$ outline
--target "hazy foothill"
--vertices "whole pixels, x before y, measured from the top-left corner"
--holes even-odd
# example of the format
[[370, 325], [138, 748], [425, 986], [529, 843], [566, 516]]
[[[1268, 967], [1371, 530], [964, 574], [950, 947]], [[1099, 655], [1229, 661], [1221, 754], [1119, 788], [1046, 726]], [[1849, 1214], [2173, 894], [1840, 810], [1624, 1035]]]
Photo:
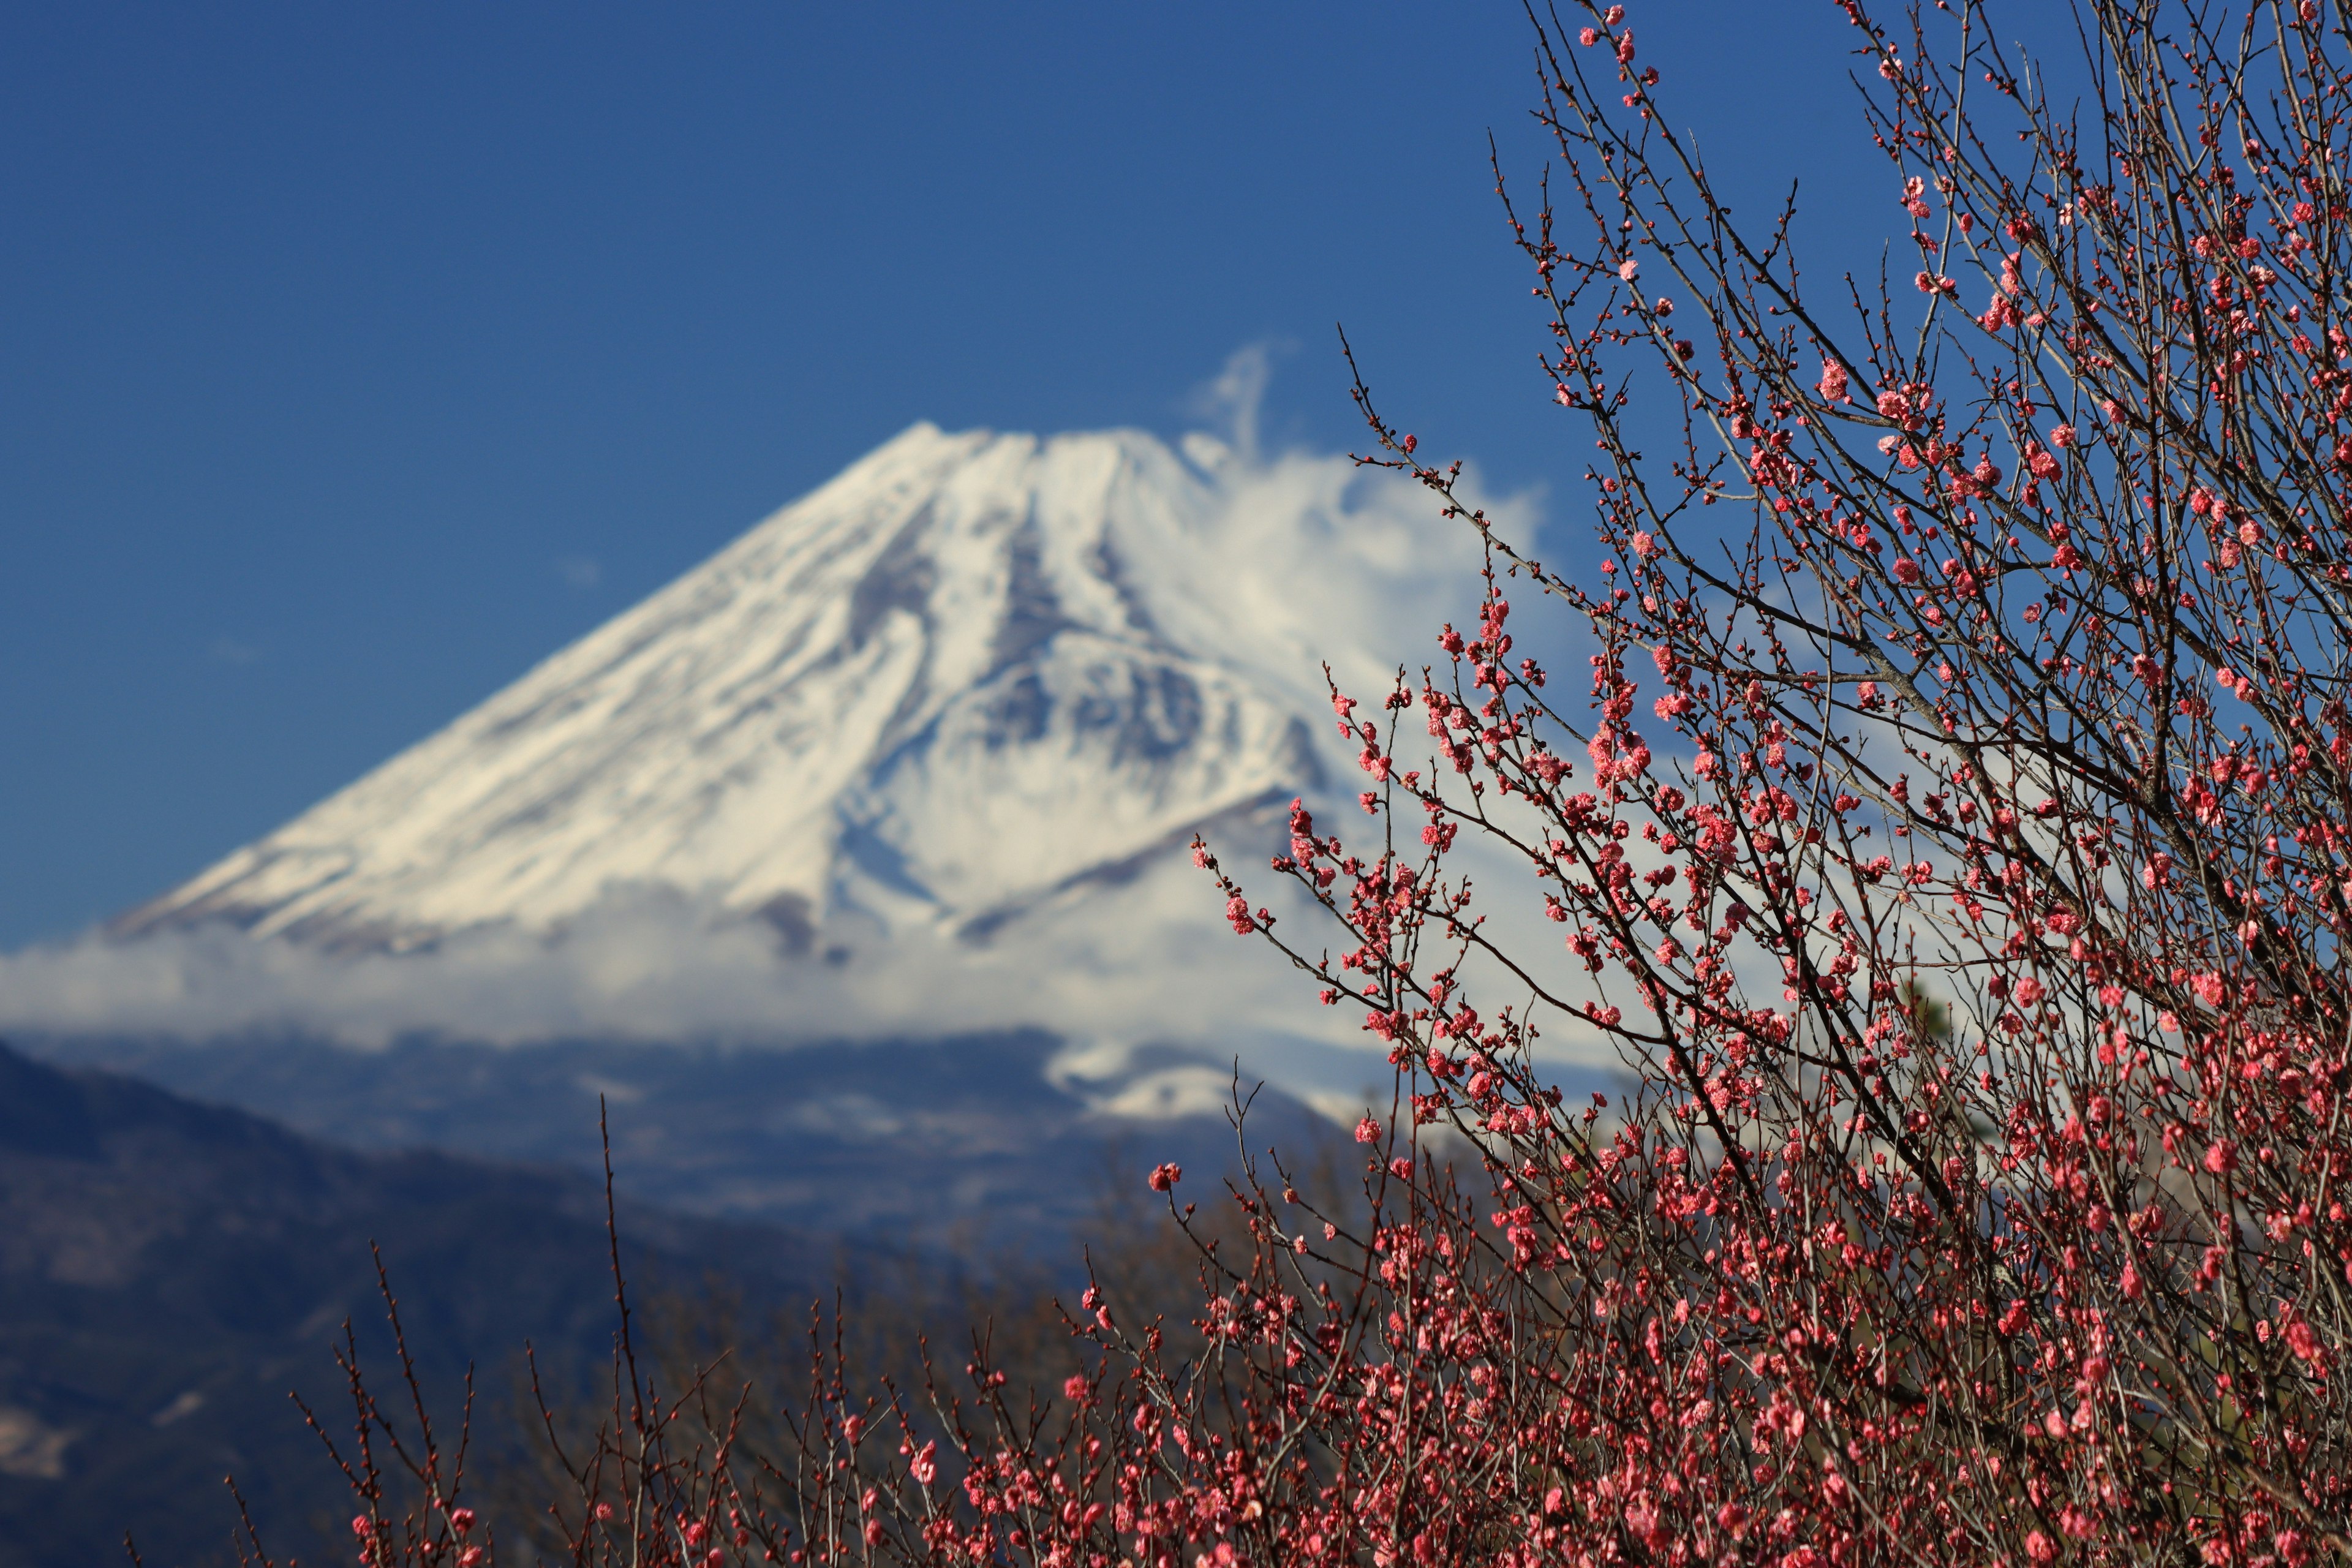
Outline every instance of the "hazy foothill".
[[[1526, 16], [1531, 120], [1489, 143], [1496, 214], [1535, 322], [1526, 358], [1570, 474], [1549, 497], [1487, 484], [1420, 416], [1437, 401], [1340, 337], [1357, 455], [1278, 449], [1262, 437], [1263, 351], [1244, 351], [1216, 384], [1221, 433], [1029, 436], [918, 424], [374, 771], [104, 928], [0, 956], [0, 993], [26, 1054], [0, 1053], [0, 1563], [79, 1563], [127, 1526], [142, 1562], [353, 1553], [363, 1563], [1232, 1565], [2198, 1564], [2289, 1568], [2352, 1555], [2347, 934], [2352, 932], [2352, 17], [2332, 0], [2086, 0], [2063, 20], [2001, 5], [1829, 5], [1862, 164], [1836, 163], [1823, 224], [1803, 181], [1748, 188], [1687, 129], [1674, 18], [1580, 1]], [[314, 1432], [256, 1397], [294, 1381]]]

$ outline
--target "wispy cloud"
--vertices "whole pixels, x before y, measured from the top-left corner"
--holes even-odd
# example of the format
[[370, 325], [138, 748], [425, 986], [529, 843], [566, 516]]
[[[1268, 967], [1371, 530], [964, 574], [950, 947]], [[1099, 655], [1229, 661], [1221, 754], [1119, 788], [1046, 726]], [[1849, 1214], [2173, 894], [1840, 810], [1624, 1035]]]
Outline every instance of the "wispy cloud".
[[1213, 433], [1227, 441], [1246, 464], [1257, 462], [1261, 448], [1261, 412], [1265, 392], [1271, 382], [1276, 359], [1289, 353], [1296, 346], [1285, 341], [1264, 340], [1243, 345], [1230, 355], [1218, 374], [1195, 388], [1187, 402], [1185, 412], [1206, 422]]
[[584, 591], [596, 587], [601, 583], [601, 564], [595, 558], [580, 555], [565, 555], [553, 562], [553, 569], [559, 579], [574, 590]]
[[[552, 936], [501, 926], [457, 933], [424, 952], [330, 953], [215, 925], [118, 942], [95, 935], [0, 955], [0, 1028], [35, 1034], [163, 1036], [188, 1040], [293, 1034], [371, 1048], [419, 1034], [500, 1045], [572, 1038], [679, 1044], [919, 1038], [1007, 1026], [1048, 1026], [1070, 1041], [1076, 1071], [1099, 1075], [1144, 1047], [1171, 1047], [1243, 1068], [1318, 1104], [1360, 1103], [1365, 1084], [1386, 1080], [1387, 1066], [1357, 1012], [1320, 1005], [1313, 985], [1268, 949], [1226, 930], [1213, 884], [1175, 850], [1129, 882], [1034, 912], [980, 946], [932, 927], [880, 933], [850, 918], [821, 931], [814, 949], [795, 954], [769, 922], [659, 889], [625, 890]], [[1272, 820], [1249, 832], [1229, 827], [1221, 837], [1230, 863], [1262, 865], [1279, 828]], [[1258, 875], [1252, 885], [1299, 938], [1314, 932], [1318, 913]], [[1495, 916], [1554, 946], [1532, 891], [1528, 899], [1489, 898]], [[1562, 1035], [1549, 1043], [1563, 1062], [1603, 1063], [1596, 1044]]]
[[207, 658], [217, 663], [233, 666], [247, 666], [258, 661], [264, 655], [261, 647], [223, 634], [212, 639], [206, 649]]

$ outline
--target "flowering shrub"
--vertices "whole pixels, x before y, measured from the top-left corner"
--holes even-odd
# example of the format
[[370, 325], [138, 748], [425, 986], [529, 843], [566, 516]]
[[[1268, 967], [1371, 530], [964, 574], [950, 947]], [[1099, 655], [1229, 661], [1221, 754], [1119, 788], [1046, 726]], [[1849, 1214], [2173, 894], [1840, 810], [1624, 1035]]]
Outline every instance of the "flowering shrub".
[[[1094, 1289], [1070, 1313], [1079, 1353], [1059, 1396], [1015, 1394], [982, 1356], [918, 1399], [828, 1385], [786, 1459], [734, 1454], [722, 1420], [628, 1404], [581, 1463], [580, 1560], [1190, 1565], [1247, 1563], [2304, 1563], [2347, 1544], [2352, 1006], [2340, 946], [2352, 924], [2352, 300], [2350, 34], [2319, 5], [2083, 0], [2087, 97], [2056, 97], [1966, 0], [1889, 27], [1844, 0], [1916, 289], [1802, 285], [1780, 226], [1741, 228], [1654, 103], [1662, 84], [1619, 6], [1581, 5], [1574, 32], [1541, 28], [1542, 119], [1561, 154], [1560, 203], [1509, 215], [1549, 313], [1548, 393], [1594, 442], [1602, 561], [1590, 579], [1545, 567], [1499, 534], [1357, 387], [1382, 464], [1413, 476], [1490, 549], [1486, 602], [1428, 669], [1332, 702], [1368, 778], [1356, 828], [1295, 813], [1274, 863], [1340, 933], [1296, 937], [1202, 845], [1234, 927], [1280, 948], [1389, 1049], [1396, 1106], [1360, 1123], [1368, 1218], [1302, 1202], [1277, 1166], [1249, 1166], [1231, 1192], [1244, 1229], [1201, 1254], [1204, 1292], [1186, 1350]], [[1541, 1036], [1608, 1039], [1641, 1081], [1622, 1104], [1568, 1105], [1541, 1071]], [[1591, 637], [1590, 681], [1576, 702], [1514, 640], [1532, 597]], [[1559, 950], [1506, 936], [1486, 915], [1519, 893], [1463, 871], [1472, 852], [1523, 867]], [[1151, 1178], [1191, 1228], [1179, 1171]]]

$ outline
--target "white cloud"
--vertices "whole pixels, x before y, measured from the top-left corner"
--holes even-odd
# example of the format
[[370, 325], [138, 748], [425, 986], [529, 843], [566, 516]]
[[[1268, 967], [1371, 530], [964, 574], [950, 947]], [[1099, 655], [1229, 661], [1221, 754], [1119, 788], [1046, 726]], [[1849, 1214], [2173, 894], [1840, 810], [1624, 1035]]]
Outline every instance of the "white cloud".
[[1260, 413], [1265, 390], [1272, 381], [1274, 360], [1295, 346], [1286, 342], [1263, 341], [1244, 345], [1230, 355], [1217, 376], [1195, 388], [1186, 405], [1186, 412], [1222, 426], [1223, 438], [1245, 463], [1256, 463], [1260, 448]]
[[[331, 953], [216, 925], [115, 942], [97, 933], [0, 956], [0, 1028], [51, 1035], [153, 1035], [192, 1039], [280, 1035], [321, 1037], [368, 1049], [417, 1034], [504, 1045], [568, 1037], [664, 1043], [915, 1038], [1008, 1026], [1044, 1026], [1070, 1041], [1066, 1077], [1118, 1083], [1120, 1094], [1188, 1108], [1223, 1090], [1194, 1068], [1136, 1079], [1128, 1068], [1138, 1048], [1166, 1045], [1261, 1076], [1319, 1106], [1359, 1106], [1389, 1071], [1355, 1008], [1320, 1006], [1312, 983], [1263, 943], [1226, 929], [1214, 884], [1174, 850], [1127, 883], [1075, 893], [1004, 928], [988, 946], [971, 944], [937, 928], [824, 930], [812, 950], [793, 955], [774, 926], [657, 889], [621, 893], [551, 938], [507, 927], [464, 932], [420, 952]], [[1269, 836], [1264, 827], [1223, 834], [1224, 857], [1281, 916], [1278, 928], [1317, 948], [1339, 934], [1312, 909], [1279, 894], [1263, 859]], [[1529, 881], [1500, 868], [1483, 881], [1496, 917], [1548, 952], [1558, 948]], [[1564, 1060], [1604, 1061], [1592, 1044], [1560, 1036], [1551, 1042]]]

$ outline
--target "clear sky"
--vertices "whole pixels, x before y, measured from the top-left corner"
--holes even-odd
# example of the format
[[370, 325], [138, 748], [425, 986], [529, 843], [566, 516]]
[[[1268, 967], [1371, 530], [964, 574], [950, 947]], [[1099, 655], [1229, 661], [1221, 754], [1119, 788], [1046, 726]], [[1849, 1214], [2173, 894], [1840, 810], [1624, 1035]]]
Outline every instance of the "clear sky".
[[[1243, 343], [1278, 345], [1267, 438], [1335, 450], [1356, 437], [1331, 328], [1343, 321], [1390, 408], [1435, 452], [1475, 458], [1501, 487], [1547, 486], [1557, 527], [1580, 529], [1581, 447], [1533, 370], [1539, 326], [1485, 167], [1489, 130], [1521, 174], [1537, 169], [1528, 23], [1513, 4], [1025, 4], [1001, 5], [121, 5], [12, 7], [0, 60], [0, 947], [69, 932], [189, 876], [436, 727], [917, 418], [1010, 428], [1186, 427], [1193, 392]], [[1726, 179], [1767, 205], [1799, 171], [1837, 226], [1884, 232], [1893, 196], [1859, 130], [1842, 19], [1828, 0], [1658, 0], [1633, 15], [1676, 119], [1696, 127]]]

